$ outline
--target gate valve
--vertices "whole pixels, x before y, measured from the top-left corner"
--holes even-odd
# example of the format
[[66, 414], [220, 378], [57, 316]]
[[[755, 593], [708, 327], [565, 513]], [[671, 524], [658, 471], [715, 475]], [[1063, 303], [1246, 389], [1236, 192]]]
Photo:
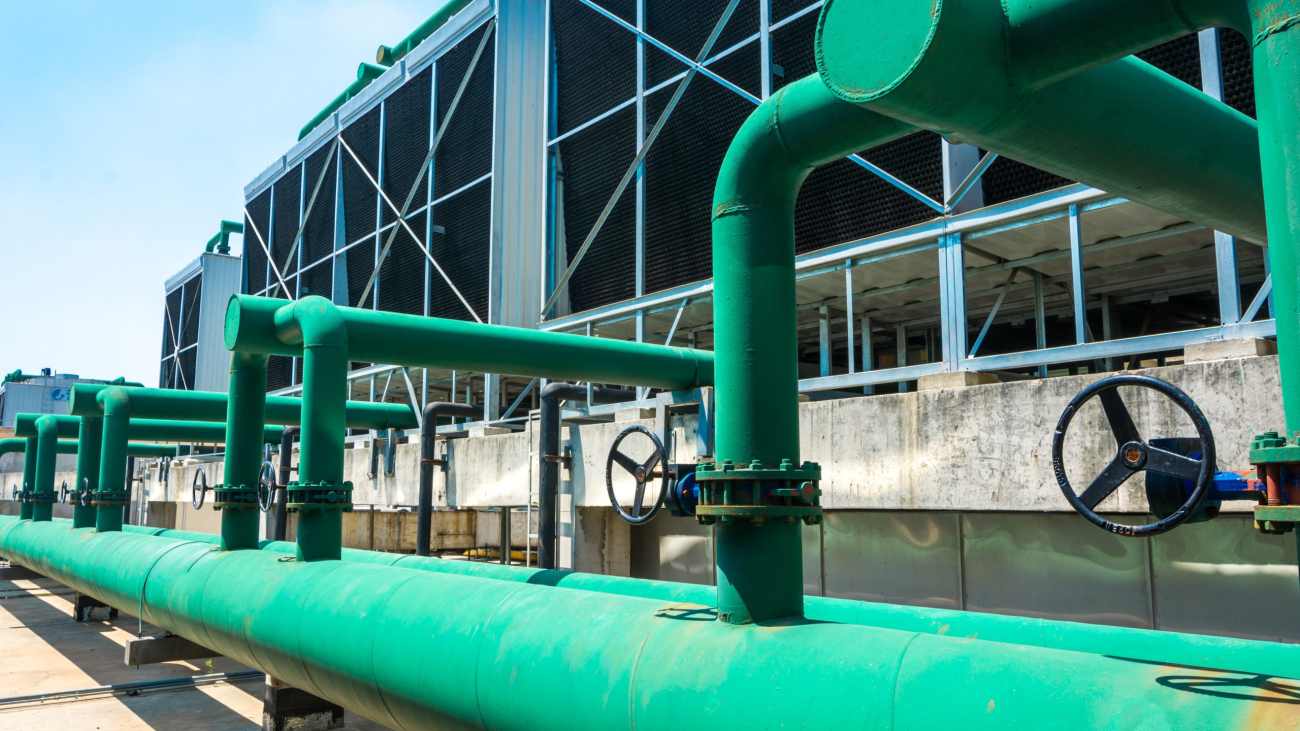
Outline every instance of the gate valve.
[[[1197, 512], [1209, 494], [1216, 464], [1214, 439], [1208, 422], [1198, 406], [1181, 390], [1162, 380], [1140, 375], [1121, 375], [1101, 380], [1080, 392], [1067, 406], [1056, 427], [1052, 444], [1053, 469], [1062, 492], [1074, 510], [1097, 526], [1119, 535], [1135, 537], [1159, 535], [1185, 522]], [[1185, 501], [1169, 515], [1153, 523], [1142, 525], [1118, 524], [1100, 517], [1095, 511], [1097, 506], [1136, 473], [1146, 471], [1194, 481], [1193, 488]], [[1186, 456], [1154, 446], [1142, 438], [1118, 390], [1122, 385], [1154, 390], [1168, 397], [1190, 418], [1198, 434], [1201, 453], [1198, 457]], [[1095, 397], [1099, 399], [1117, 446], [1117, 454], [1082, 493], [1077, 493], [1067, 478], [1063, 462], [1063, 446], [1068, 427], [1082, 406]]]
[[204, 469], [199, 467], [192, 481], [192, 505], [197, 510], [202, 508], [206, 497], [206, 493], [209, 489], [208, 480]]
[[88, 478], [83, 478], [82, 486], [77, 499], [78, 503], [83, 507], [88, 507], [91, 503], [91, 496], [92, 494]]
[[272, 498], [276, 484], [276, 478], [274, 469], [270, 461], [265, 461], [261, 467], [257, 484], [257, 500], [260, 511], [264, 513], [268, 512], [271, 506]]
[[[667, 492], [672, 471], [659, 465], [666, 463], [666, 454], [662, 443], [652, 430], [640, 425], [632, 425], [620, 432], [610, 448], [605, 472], [607, 491], [611, 504], [620, 518], [633, 525], [642, 525], [653, 519], [662, 507]], [[634, 498], [630, 510], [625, 510], [619, 502], [613, 487], [613, 468], [616, 463], [633, 477], [636, 486]], [[653, 452], [644, 462], [639, 462], [621, 452], [619, 448], [624, 439], [633, 434], [642, 434], [652, 442]], [[644, 512], [646, 486], [657, 480], [658, 488], [648, 512]]]
[[64, 480], [61, 485], [58, 498], [58, 502], [62, 504], [67, 503], [70, 491], [66, 480]]

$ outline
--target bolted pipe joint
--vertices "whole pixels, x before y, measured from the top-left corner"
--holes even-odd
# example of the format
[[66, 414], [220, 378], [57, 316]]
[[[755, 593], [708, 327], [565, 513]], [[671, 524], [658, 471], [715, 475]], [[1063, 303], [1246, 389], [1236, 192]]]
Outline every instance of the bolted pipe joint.
[[58, 500], [54, 485], [60, 431], [57, 418], [50, 414], [36, 419], [37, 438], [36, 477], [34, 484], [29, 488], [26, 499], [31, 505], [32, 521], [52, 521], [53, 504]]

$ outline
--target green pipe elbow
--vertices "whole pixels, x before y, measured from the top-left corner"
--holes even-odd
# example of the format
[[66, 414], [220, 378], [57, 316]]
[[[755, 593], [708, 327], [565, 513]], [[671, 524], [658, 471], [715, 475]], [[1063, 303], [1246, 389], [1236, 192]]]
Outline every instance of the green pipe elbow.
[[387, 67], [391, 67], [407, 55], [422, 42], [444, 25], [456, 14], [470, 4], [471, 0], [448, 0], [443, 6], [407, 36], [392, 46], [380, 45], [376, 54], [376, 64]]
[[348, 101], [358, 94], [388, 69], [384, 67], [365, 63], [361, 63], [358, 67], [357, 78], [305, 125], [300, 130], [297, 140], [302, 140], [314, 129], [340, 108]]

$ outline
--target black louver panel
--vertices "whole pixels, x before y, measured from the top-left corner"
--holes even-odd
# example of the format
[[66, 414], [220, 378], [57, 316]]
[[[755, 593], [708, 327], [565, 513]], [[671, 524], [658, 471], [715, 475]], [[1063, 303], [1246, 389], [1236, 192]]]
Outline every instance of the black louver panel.
[[[495, 36], [488, 43], [470, 79], [469, 84], [447, 127], [434, 160], [434, 198], [442, 197], [491, 172]], [[468, 36], [438, 60], [437, 120], [440, 126], [450, 109], [451, 103], [487, 27]], [[427, 143], [422, 153], [427, 155]]]
[[985, 205], [992, 205], [1043, 192], [1073, 183], [1068, 179], [1002, 156], [992, 163], [981, 179]]
[[166, 295], [165, 300], [163, 337], [162, 348], [162, 357], [173, 355], [177, 347], [182, 310], [183, 294], [183, 287], [179, 287]]
[[202, 278], [201, 274], [187, 281], [183, 286], [184, 313], [183, 313], [180, 345], [182, 348], [197, 343], [200, 313], [202, 286]]
[[[646, 290], [652, 292], [711, 277], [711, 206], [718, 170], [735, 133], [755, 108], [754, 104], [709, 79], [697, 76], [669, 119], [646, 158]], [[673, 93], [668, 88], [647, 98], [647, 120], [657, 119]], [[747, 75], [730, 77], [734, 83], [757, 81], [759, 66], [754, 62]], [[569, 229], [570, 236], [586, 233]], [[630, 188], [624, 196], [631, 197], [635, 192]]]
[[[636, 93], [636, 44], [634, 35], [576, 0], [555, 0], [551, 3], [552, 25], [557, 71], [557, 133], [562, 134], [634, 97]], [[636, 0], [605, 0], [600, 6], [630, 23], [636, 23]]]
[[293, 359], [294, 369], [293, 383], [294, 385], [302, 383], [303, 377], [304, 359], [300, 357]]
[[1197, 34], [1193, 33], [1165, 43], [1136, 54], [1140, 59], [1198, 89], [1202, 89], [1202, 79], [1200, 63], [1199, 40]]
[[[481, 319], [486, 322], [488, 317], [490, 230], [490, 186], [479, 184], [433, 207], [433, 224], [444, 228], [447, 233], [430, 235], [430, 247], [432, 255]], [[436, 270], [430, 274], [429, 316], [472, 321], [471, 315]]]
[[311, 295], [319, 296], [332, 300], [333, 266], [332, 261], [326, 260], [302, 271], [300, 275], [301, 282], [299, 294], [300, 298]]
[[[344, 226], [346, 234], [346, 243], [350, 244], [375, 231], [377, 219], [379, 198], [376, 189], [346, 149], [340, 146], [339, 154], [343, 157], [342, 167], [343, 171]], [[356, 154], [371, 175], [378, 175], [380, 118], [380, 108], [376, 107], [359, 118], [343, 130], [342, 137]]]
[[268, 357], [267, 372], [267, 392], [275, 391], [292, 385], [290, 380], [292, 365], [292, 358], [287, 356], [279, 356], [273, 355]]
[[301, 200], [301, 167], [295, 166], [273, 185], [273, 196], [274, 206], [271, 238], [268, 242], [274, 259], [274, 263], [281, 276], [286, 279], [297, 271], [297, 252], [293, 250], [293, 243], [300, 222]]
[[373, 286], [371, 293], [367, 295], [365, 303], [360, 303], [360, 298], [373, 272], [375, 261], [375, 238], [371, 238], [359, 243], [347, 250], [346, 255], [347, 292], [348, 290], [347, 306], [369, 308], [373, 300]]
[[[656, 0], [646, 5], [646, 32], [688, 59], [695, 59], [730, 0]], [[711, 50], [710, 57], [758, 33], [759, 29], [759, 0], [741, 0]], [[646, 45], [646, 87], [652, 87], [687, 69], [684, 63], [651, 44]], [[741, 82], [714, 68], [721, 75], [734, 83]]]
[[[801, 10], [820, 4], [816, 2], [809, 2], [809, 0], [771, 0], [770, 13], [770, 19], [772, 23], [778, 22]], [[807, 14], [815, 17], [818, 13], [814, 11]]]
[[246, 293], [259, 293], [267, 287], [267, 259], [255, 229], [264, 237], [269, 235], [269, 227], [271, 192], [269, 188], [247, 203], [246, 207], [252, 218], [245, 216], [244, 253]]
[[161, 362], [160, 367], [158, 388], [172, 388], [175, 359], [171, 358], [167, 358]]
[[196, 360], [197, 348], [192, 348], [179, 354], [178, 358], [180, 373], [180, 379], [177, 384], [178, 387], [187, 390], [193, 390], [195, 383]]
[[[426, 258], [405, 229], [399, 229], [381, 268], [378, 282], [379, 290], [379, 306], [381, 310], [410, 314], [423, 315], [425, 298], [424, 286]], [[422, 213], [408, 219], [409, 226], [422, 238], [426, 237], [426, 215]], [[381, 247], [391, 232], [385, 231], [381, 240]], [[482, 264], [486, 270], [486, 260]]]
[[[570, 262], [575, 256], [635, 155], [635, 108], [628, 108], [559, 143], [559, 164], [563, 180], [564, 247]], [[635, 296], [635, 195], [630, 184], [622, 195], [568, 284], [571, 306], [574, 311], [581, 311]]]
[[307, 223], [304, 229], [302, 244], [302, 262], [307, 265], [329, 256], [334, 249], [337, 178], [336, 173], [340, 154], [347, 155], [341, 147], [336, 151], [323, 180], [320, 177], [322, 167], [329, 156], [330, 148], [328, 144], [309, 156], [305, 164], [304, 211], [319, 179], [320, 186], [307, 216]]
[[[428, 151], [430, 141], [431, 83], [433, 70], [430, 66], [395, 91], [385, 101], [384, 173], [383, 184], [387, 196], [400, 209], [405, 203]], [[420, 191], [416, 194], [407, 212], [418, 210], [427, 201], [428, 175], [422, 178]], [[396, 220], [396, 214], [385, 204], [382, 209], [384, 226]]]
[[1256, 116], [1251, 47], [1246, 38], [1236, 30], [1228, 29], [1220, 29], [1220, 54], [1224, 87], [1225, 102], [1239, 111], [1253, 118]]

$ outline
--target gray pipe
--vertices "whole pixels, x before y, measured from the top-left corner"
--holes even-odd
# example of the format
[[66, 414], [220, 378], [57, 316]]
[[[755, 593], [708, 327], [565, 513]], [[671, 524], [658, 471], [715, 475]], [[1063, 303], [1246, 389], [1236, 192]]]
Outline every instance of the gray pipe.
[[423, 412], [421, 432], [421, 452], [420, 485], [418, 503], [416, 555], [423, 556], [430, 556], [432, 521], [434, 448], [436, 437], [437, 422], [440, 417], [457, 417], [474, 418], [483, 416], [483, 406], [448, 402], [434, 402], [426, 405]]
[[291, 479], [292, 467], [292, 447], [294, 439], [300, 432], [300, 426], [289, 426], [284, 429], [281, 440], [278, 483], [276, 487], [275, 508], [274, 541], [285, 541], [287, 532], [287, 488]]

